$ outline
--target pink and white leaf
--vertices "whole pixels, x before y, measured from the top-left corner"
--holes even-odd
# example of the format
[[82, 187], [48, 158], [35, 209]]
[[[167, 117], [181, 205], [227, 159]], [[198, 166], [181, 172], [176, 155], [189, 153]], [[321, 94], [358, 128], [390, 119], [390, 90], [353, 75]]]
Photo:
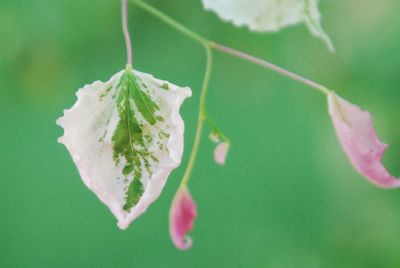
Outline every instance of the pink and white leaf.
[[386, 188], [400, 187], [400, 181], [389, 173], [382, 163], [382, 159], [387, 145], [381, 142], [377, 136], [372, 124], [372, 119], [370, 113], [362, 110], [357, 106], [350, 103], [332, 92], [328, 97], [329, 112], [332, 119], [338, 137], [343, 148], [351, 162], [357, 171], [371, 182], [379, 187]]

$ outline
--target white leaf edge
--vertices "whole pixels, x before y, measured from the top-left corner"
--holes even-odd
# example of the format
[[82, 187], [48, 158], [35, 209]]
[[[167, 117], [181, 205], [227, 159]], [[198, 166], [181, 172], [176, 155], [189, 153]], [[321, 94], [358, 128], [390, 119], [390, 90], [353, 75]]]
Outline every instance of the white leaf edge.
[[331, 52], [335, 51], [331, 40], [321, 27], [321, 16], [318, 10], [318, 0], [202, 0], [205, 9], [215, 12], [221, 19], [233, 23], [236, 27], [247, 26], [251, 31], [260, 32], [276, 32], [286, 27], [304, 22], [308, 27], [311, 33], [325, 42], [328, 48]]

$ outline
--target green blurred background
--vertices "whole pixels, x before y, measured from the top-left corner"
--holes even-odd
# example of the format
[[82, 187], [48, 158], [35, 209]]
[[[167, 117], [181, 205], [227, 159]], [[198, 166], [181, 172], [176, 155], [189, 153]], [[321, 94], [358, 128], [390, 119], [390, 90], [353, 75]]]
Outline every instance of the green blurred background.
[[[186, 123], [186, 149], [182, 166], [173, 173], [161, 197], [126, 231], [120, 231], [111, 213], [83, 184], [67, 150], [56, 141], [63, 131], [54, 121], [75, 102], [75, 90], [95, 80], [106, 80], [125, 65], [125, 49], [120, 27], [120, 1], [104, 0], [69, 1], [53, 0], [24, 1], [0, 0], [0, 267], [312, 267], [400, 267], [400, 190], [385, 191], [374, 187], [355, 172], [340, 148], [328, 115], [325, 96], [302, 85], [248, 63], [217, 53], [208, 101], [209, 112], [234, 142], [226, 166], [220, 167], [213, 163], [212, 155], [213, 145], [204, 138], [190, 186], [198, 205], [199, 216], [193, 233], [194, 245], [190, 251], [182, 252], [174, 248], [168, 235], [168, 212], [171, 200], [182, 176], [194, 136], [200, 88], [206, 59], [202, 48], [146, 13], [130, 5], [130, 29], [133, 39], [135, 68], [192, 89], [194, 96], [183, 105], [182, 113]], [[288, 28], [277, 34], [254, 34], [221, 21], [212, 13], [203, 11], [200, 0], [148, 0], [155, 6], [196, 31], [214, 40], [259, 56], [327, 85], [349, 100], [372, 112], [377, 130], [383, 141], [391, 144], [384, 159], [391, 172], [400, 175], [400, 140], [399, 73], [400, 61], [399, 0], [366, 0], [320, 1], [324, 27], [331, 36], [337, 50], [337, 54], [330, 54], [322, 42], [310, 36], [304, 25]]]

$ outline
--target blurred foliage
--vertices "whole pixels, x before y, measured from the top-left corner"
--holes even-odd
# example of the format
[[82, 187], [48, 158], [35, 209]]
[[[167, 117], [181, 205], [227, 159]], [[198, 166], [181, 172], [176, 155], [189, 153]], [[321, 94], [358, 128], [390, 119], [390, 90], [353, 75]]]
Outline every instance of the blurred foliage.
[[[208, 102], [209, 111], [232, 141], [231, 153], [225, 167], [216, 166], [212, 159], [213, 145], [204, 137], [201, 150], [191, 182], [191, 190], [198, 203], [199, 217], [193, 233], [194, 246], [189, 252], [180, 252], [173, 247], [168, 234], [168, 211], [171, 200], [183, 173], [193, 139], [199, 95], [205, 61], [202, 48], [147, 14], [130, 6], [130, 28], [134, 44], [134, 67], [177, 84], [193, 87], [193, 97], [184, 104], [183, 113], [186, 123], [186, 149], [183, 166], [173, 173], [160, 199], [126, 231], [117, 230], [116, 221], [108, 210], [83, 184], [65, 148], [55, 141], [63, 132], [54, 122], [75, 100], [75, 92], [79, 87], [98, 79], [105, 80], [125, 66], [125, 49], [120, 27], [119, 1], [102, 0], [72, 1], [51, 0], [23, 1], [0, 0], [0, 102], [1, 120], [0, 143], [0, 267], [296, 267], [400, 267], [400, 190], [385, 191], [376, 188], [360, 177], [349, 164], [337, 141], [328, 115], [324, 96], [304, 86], [245, 62], [217, 53]], [[372, 112], [375, 126], [383, 140], [390, 144], [385, 160], [393, 173], [400, 174], [400, 141], [399, 74], [400, 58], [397, 54], [400, 44], [398, 11], [400, 2], [393, 0], [320, 1], [324, 27], [331, 36], [338, 52], [330, 55], [323, 43], [309, 35], [305, 26], [290, 27], [277, 34], [255, 34], [220, 21], [213, 13], [203, 11], [200, 1], [168, 0], [148, 0], [155, 6], [186, 25], [211, 39], [254, 54], [334, 88], [344, 97]]]

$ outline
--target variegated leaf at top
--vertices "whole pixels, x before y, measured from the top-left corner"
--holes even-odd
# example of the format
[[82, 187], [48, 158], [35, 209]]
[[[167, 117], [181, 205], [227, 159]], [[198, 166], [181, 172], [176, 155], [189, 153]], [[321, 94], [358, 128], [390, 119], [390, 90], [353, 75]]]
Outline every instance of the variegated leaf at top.
[[254, 31], [265, 32], [277, 31], [284, 27], [304, 22], [308, 27], [311, 33], [325, 42], [330, 50], [335, 50], [329, 37], [323, 30], [320, 23], [320, 14], [318, 10], [318, 0], [202, 0], [204, 7], [217, 13], [223, 20], [230, 21], [237, 26], [248, 26], [250, 30]]
[[66, 146], [72, 157], [86, 186], [94, 192], [102, 202], [107, 205], [118, 220], [118, 226], [124, 230], [136, 218], [144, 212], [151, 203], [157, 199], [161, 192], [171, 171], [180, 165], [183, 151], [183, 142], [184, 124], [178, 110], [185, 98], [191, 96], [191, 90], [187, 88], [182, 88], [165, 81], [158, 80], [149, 75], [128, 68], [114, 75], [108, 82], [96, 82], [81, 89], [76, 93], [78, 100], [71, 109], [64, 111], [64, 116], [58, 119], [57, 123], [64, 128], [64, 135], [58, 141]]

